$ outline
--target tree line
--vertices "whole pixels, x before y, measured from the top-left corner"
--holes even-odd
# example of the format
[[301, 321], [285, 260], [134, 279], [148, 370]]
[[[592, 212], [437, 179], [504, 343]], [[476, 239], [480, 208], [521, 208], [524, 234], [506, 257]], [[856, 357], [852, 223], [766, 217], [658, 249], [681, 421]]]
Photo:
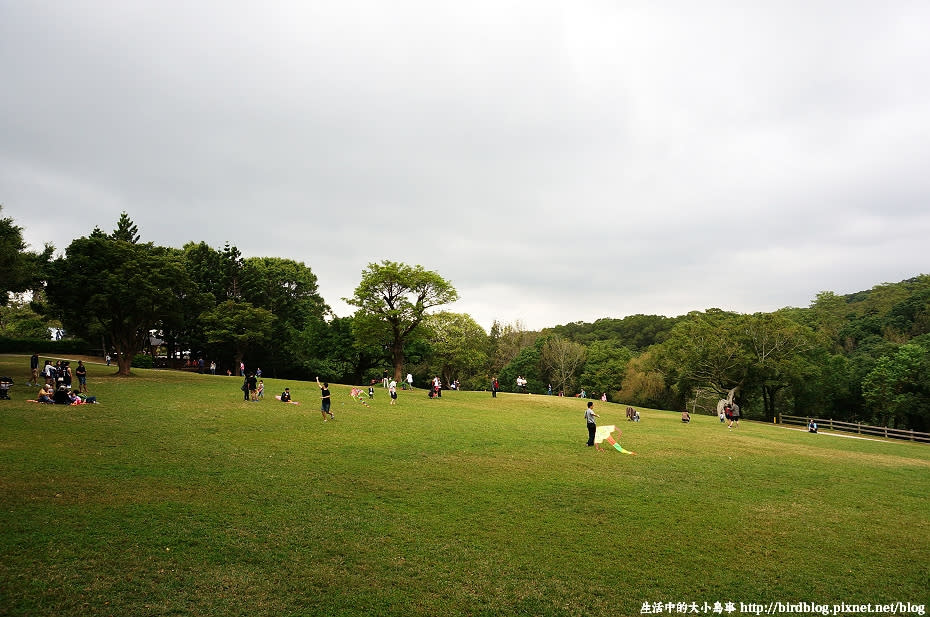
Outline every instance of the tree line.
[[747, 418], [770, 419], [780, 412], [920, 430], [930, 430], [930, 276], [925, 275], [843, 296], [824, 290], [805, 308], [786, 308], [770, 313], [742, 314], [712, 308], [675, 317], [644, 315], [565, 324], [533, 332], [518, 322], [494, 323], [488, 333], [468, 315], [441, 310], [459, 297], [453, 285], [433, 270], [390, 261], [368, 264], [348, 304], [357, 309], [348, 317], [336, 316], [319, 293], [316, 275], [305, 263], [278, 257], [243, 257], [233, 244], [214, 249], [202, 241], [174, 249], [142, 241], [138, 228], [124, 212], [111, 233], [96, 229], [72, 242], [57, 259], [50, 245], [37, 252], [26, 251], [21, 229], [9, 217], [0, 221], [0, 336], [14, 339], [47, 338], [50, 326], [87, 341], [92, 348], [115, 350], [119, 373], [129, 374], [134, 358], [157, 352], [151, 343], [154, 336], [165, 355], [204, 358], [236, 373], [241, 360], [271, 376], [302, 379], [324, 374], [332, 382], [367, 384], [389, 369], [398, 381], [409, 371], [420, 384], [437, 374], [446, 385], [456, 379], [466, 389], [487, 389], [495, 376], [504, 390], [516, 391], [516, 377], [525, 377], [530, 392], [605, 395], [610, 401], [642, 406], [713, 413], [720, 398], [736, 399]]

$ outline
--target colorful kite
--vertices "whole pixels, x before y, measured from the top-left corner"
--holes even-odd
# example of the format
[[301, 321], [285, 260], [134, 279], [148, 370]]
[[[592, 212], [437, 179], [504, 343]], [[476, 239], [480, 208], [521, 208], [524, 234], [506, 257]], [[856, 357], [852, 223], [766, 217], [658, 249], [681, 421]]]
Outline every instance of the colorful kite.
[[616, 442], [612, 436], [608, 436], [606, 440], [619, 452], [632, 455], [636, 455], [636, 453], [624, 449], [620, 444]]
[[[617, 443], [611, 434], [617, 430], [615, 425], [606, 425], [596, 427], [594, 442], [597, 450], [604, 450], [598, 445], [605, 441], [606, 441], [618, 451], [626, 454], [635, 455], [635, 453], [624, 449], [619, 443]], [[620, 431], [617, 437], [622, 436], [622, 431]]]
[[366, 407], [370, 407], [368, 403], [363, 399], [363, 390], [360, 388], [353, 387], [350, 392], [350, 396], [360, 402]]

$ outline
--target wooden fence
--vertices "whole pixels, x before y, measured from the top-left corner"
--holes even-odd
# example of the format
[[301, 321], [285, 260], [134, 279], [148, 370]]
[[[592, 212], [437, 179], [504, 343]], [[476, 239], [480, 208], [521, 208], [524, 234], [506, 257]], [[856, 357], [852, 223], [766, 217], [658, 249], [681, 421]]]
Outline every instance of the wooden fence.
[[[890, 438], [930, 443], [930, 433], [907, 430], [873, 426], [858, 423], [844, 422], [831, 419], [813, 418], [819, 429], [825, 429]], [[812, 418], [779, 414], [778, 420], [780, 424], [792, 424], [806, 426]]]

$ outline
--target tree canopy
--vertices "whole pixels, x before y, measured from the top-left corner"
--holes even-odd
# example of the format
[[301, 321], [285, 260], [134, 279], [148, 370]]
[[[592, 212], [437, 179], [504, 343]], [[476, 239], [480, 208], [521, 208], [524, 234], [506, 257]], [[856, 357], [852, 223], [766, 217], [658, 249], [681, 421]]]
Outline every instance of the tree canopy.
[[150, 330], [161, 320], [171, 317], [181, 311], [177, 294], [167, 292], [187, 289], [191, 281], [176, 252], [150, 243], [138, 244], [111, 236], [96, 234], [74, 240], [66, 250], [66, 254], [51, 263], [47, 294], [66, 329], [88, 338], [103, 332], [110, 337], [117, 352], [118, 373], [129, 375], [133, 356], [146, 345]]
[[429, 309], [453, 302], [458, 299], [458, 294], [452, 284], [435, 272], [426, 270], [421, 265], [413, 266], [386, 260], [379, 263], [370, 263], [362, 273], [362, 279], [351, 298], [344, 299], [348, 304], [357, 307], [356, 318], [357, 333], [360, 337], [383, 342], [391, 354], [394, 379], [401, 380], [404, 363], [404, 344], [420, 325]]

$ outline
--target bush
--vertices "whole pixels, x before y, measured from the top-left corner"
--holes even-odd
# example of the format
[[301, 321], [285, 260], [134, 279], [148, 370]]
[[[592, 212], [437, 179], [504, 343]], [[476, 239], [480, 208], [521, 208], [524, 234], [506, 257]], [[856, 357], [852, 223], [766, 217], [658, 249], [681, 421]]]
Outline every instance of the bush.
[[138, 354], [133, 357], [131, 367], [136, 368], [145, 368], [150, 369], [154, 367], [154, 361], [152, 356], [144, 354]]

